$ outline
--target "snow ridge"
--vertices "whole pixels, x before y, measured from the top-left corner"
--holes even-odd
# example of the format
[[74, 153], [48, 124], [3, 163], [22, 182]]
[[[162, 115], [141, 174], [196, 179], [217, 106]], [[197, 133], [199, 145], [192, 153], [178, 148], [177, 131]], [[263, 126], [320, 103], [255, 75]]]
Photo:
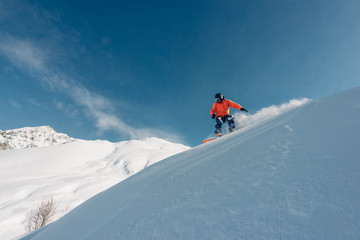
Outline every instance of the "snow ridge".
[[62, 144], [74, 140], [66, 134], [58, 133], [53, 129], [49, 126], [41, 126], [39, 127], [29, 127], [17, 129], [10, 130], [0, 131], [0, 150], [19, 149], [40, 147], [54, 145]]
[[[90, 141], [78, 139], [71, 140], [65, 144], [60, 144], [46, 147], [28, 148], [16, 150], [0, 151], [0, 240], [9, 240], [25, 233], [24, 221], [28, 211], [41, 202], [44, 197], [51, 195], [56, 203], [57, 210], [52, 220], [56, 220], [91, 197], [161, 160], [190, 148], [181, 144], [173, 143], [157, 138], [148, 138], [141, 140], [133, 140], [114, 143], [102, 140]], [[19, 140], [19, 135], [26, 133], [23, 128], [22, 131], [14, 131], [13, 138]], [[41, 134], [39, 130], [37, 139], [47, 139], [46, 134]], [[55, 133], [54, 138], [60, 143], [59, 139]]]

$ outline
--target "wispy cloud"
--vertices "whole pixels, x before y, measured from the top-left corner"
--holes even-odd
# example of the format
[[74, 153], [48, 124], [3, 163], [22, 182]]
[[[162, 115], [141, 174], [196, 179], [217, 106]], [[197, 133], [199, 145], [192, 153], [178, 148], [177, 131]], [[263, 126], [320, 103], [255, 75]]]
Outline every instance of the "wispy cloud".
[[10, 99], [8, 100], [12, 107], [18, 109], [22, 108], [22, 105], [15, 101], [16, 100]]
[[65, 113], [70, 116], [73, 116], [74, 117], [78, 115], [78, 111], [72, 104], [68, 105], [65, 105], [62, 101], [56, 100], [54, 100], [54, 105], [59, 109]]
[[33, 98], [29, 98], [28, 100], [27, 98], [27, 102], [34, 106], [38, 107], [42, 107], [42, 103], [38, 102], [37, 100]]
[[0, 48], [3, 54], [7, 56], [10, 61], [15, 65], [20, 68], [25, 69], [32, 71], [45, 71], [44, 60], [45, 60], [42, 51], [34, 47], [30, 41], [15, 39], [10, 36], [1, 39]]
[[[110, 130], [118, 132], [120, 135], [132, 138], [141, 138], [155, 136], [171, 139], [175, 139], [176, 137], [168, 133], [152, 129], [141, 129], [135, 128], [124, 122], [115, 112], [114, 103], [109, 99], [89, 89], [81, 83], [60, 69], [55, 63], [57, 60], [53, 56], [64, 55], [60, 53], [66, 48], [61, 45], [60, 36], [67, 35], [61, 32], [53, 22], [56, 17], [52, 16], [49, 12], [43, 11], [37, 7], [27, 5], [27, 11], [22, 8], [23, 12], [28, 12], [31, 17], [32, 21], [41, 23], [41, 26], [51, 30], [52, 34], [46, 36], [42, 39], [27, 37], [18, 37], [22, 34], [14, 34], [10, 31], [6, 32], [0, 30], [0, 54], [4, 55], [15, 67], [28, 74], [32, 77], [42, 82], [45, 87], [67, 95], [72, 99], [74, 105], [78, 106], [87, 117], [93, 120], [96, 127], [99, 133]], [[105, 37], [102, 41], [103, 44], [110, 44], [111, 40]], [[64, 110], [66, 107], [58, 102], [56, 108]], [[8, 13], [9, 18], [12, 15]], [[0, 9], [5, 12], [4, 8]], [[47, 44], [52, 41], [54, 43]], [[70, 39], [74, 36], [69, 36]]]
[[4, 55], [17, 67], [22, 70], [27, 72], [53, 89], [60, 91], [69, 95], [76, 105], [83, 107], [85, 114], [95, 120], [95, 124], [99, 131], [115, 130], [122, 134], [129, 136], [132, 138], [140, 138], [153, 136], [154, 131], [147, 129], [136, 129], [127, 124], [113, 113], [115, 108], [109, 99], [88, 89], [79, 82], [67, 76], [64, 72], [58, 71], [54, 68], [50, 67], [46, 62], [49, 57], [44, 54], [41, 50], [28, 40], [25, 41], [11, 37], [7, 37], [7, 39], [1, 39], [0, 46], [0, 52]]

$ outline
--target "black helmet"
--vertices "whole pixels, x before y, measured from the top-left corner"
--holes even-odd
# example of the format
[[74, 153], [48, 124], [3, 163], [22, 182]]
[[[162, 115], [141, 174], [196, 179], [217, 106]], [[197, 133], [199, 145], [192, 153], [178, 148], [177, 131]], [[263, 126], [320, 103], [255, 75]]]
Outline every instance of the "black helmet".
[[217, 93], [215, 96], [215, 101], [220, 101], [218, 100], [223, 101], [225, 99], [224, 95], [220, 93]]

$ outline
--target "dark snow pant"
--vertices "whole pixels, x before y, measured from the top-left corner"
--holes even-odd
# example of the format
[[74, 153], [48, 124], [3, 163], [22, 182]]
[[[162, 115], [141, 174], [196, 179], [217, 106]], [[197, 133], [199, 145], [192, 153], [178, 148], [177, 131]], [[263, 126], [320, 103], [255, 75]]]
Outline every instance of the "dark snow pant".
[[234, 118], [232, 115], [227, 115], [223, 117], [216, 117], [216, 122], [214, 134], [218, 134], [222, 132], [222, 124], [226, 122], [228, 122], [228, 128], [229, 132], [231, 132], [235, 129], [235, 125]]

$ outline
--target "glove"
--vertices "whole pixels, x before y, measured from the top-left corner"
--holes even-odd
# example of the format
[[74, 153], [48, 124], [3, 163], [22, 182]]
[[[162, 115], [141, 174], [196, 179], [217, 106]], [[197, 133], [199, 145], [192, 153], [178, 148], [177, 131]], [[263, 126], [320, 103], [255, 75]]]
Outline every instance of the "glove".
[[213, 115], [212, 113], [212, 117], [214, 120], [216, 116], [215, 112]]
[[246, 108], [241, 108], [240, 112], [241, 111], [244, 111], [248, 113], [248, 110], [244, 109]]

